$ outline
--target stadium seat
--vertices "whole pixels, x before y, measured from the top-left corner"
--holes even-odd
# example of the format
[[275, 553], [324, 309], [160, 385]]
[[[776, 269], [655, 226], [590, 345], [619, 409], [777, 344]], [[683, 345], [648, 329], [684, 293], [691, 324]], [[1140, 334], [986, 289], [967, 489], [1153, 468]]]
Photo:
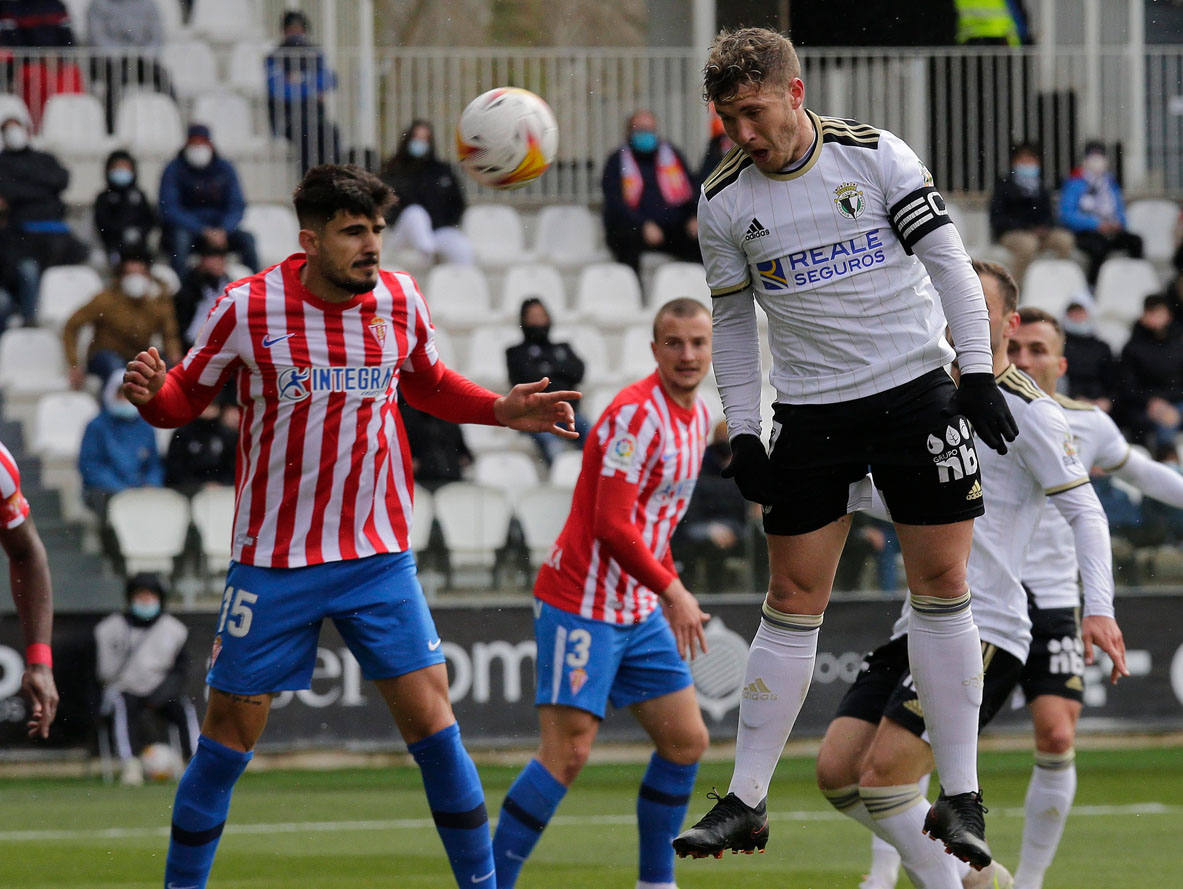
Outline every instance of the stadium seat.
[[508, 387], [508, 375], [505, 349], [522, 341], [522, 334], [520, 328], [506, 324], [498, 324], [479, 328], [473, 331], [469, 339], [467, 361], [462, 365], [464, 374], [473, 380], [496, 391], [505, 391]]
[[573, 489], [577, 481], [582, 465], [582, 452], [578, 450], [571, 450], [562, 453], [554, 460], [550, 467], [549, 478], [549, 484], [560, 488]]
[[227, 85], [249, 99], [260, 99], [266, 96], [265, 59], [273, 47], [269, 44], [243, 40], [235, 43], [230, 53], [227, 75]]
[[229, 485], [215, 485], [202, 488], [190, 500], [191, 519], [199, 537], [203, 566], [203, 573], [207, 580], [219, 581], [211, 589], [216, 589], [225, 572], [232, 553], [233, 527], [235, 500], [235, 488]]
[[211, 129], [212, 141], [221, 154], [233, 159], [266, 156], [272, 139], [255, 131], [249, 102], [238, 93], [224, 90], [216, 90], [198, 95], [194, 102], [192, 120], [208, 123]]
[[502, 287], [501, 311], [506, 317], [515, 318], [519, 316], [521, 303], [527, 298], [536, 297], [542, 300], [551, 316], [552, 324], [572, 320], [572, 314], [568, 307], [564, 284], [559, 270], [553, 265], [543, 263], [515, 264], [507, 269]]
[[190, 17], [190, 28], [196, 34], [217, 44], [231, 44], [244, 39], [259, 39], [264, 33], [260, 0], [195, 0]]
[[695, 299], [710, 308], [711, 304], [710, 288], [707, 284], [703, 266], [697, 263], [679, 262], [669, 262], [658, 267], [653, 276], [649, 292], [648, 307], [654, 311], [663, 304], [675, 298], [687, 297]]
[[456, 569], [484, 569], [494, 572], [498, 551], [506, 545], [512, 514], [511, 502], [502, 489], [465, 482], [455, 482], [440, 487], [434, 494], [435, 517], [441, 529], [449, 555], [449, 562], [454, 582]]
[[575, 310], [580, 318], [589, 319], [603, 327], [617, 329], [626, 327], [645, 318], [645, 311], [642, 305], [641, 290], [637, 275], [630, 266], [619, 263], [594, 263], [584, 267], [579, 274], [575, 304]]
[[1076, 294], [1088, 291], [1088, 285], [1081, 267], [1071, 260], [1061, 259], [1037, 259], [1029, 265], [1023, 280], [1020, 296], [1021, 305], [1037, 307], [1049, 312], [1058, 319], [1062, 317], [1065, 308]]
[[190, 521], [190, 502], [181, 494], [168, 488], [144, 487], [124, 490], [113, 495], [108, 502], [108, 520], [117, 541], [129, 575], [139, 571], [152, 571], [172, 575], [176, 557], [183, 551]]
[[623, 378], [618, 362], [611, 361], [605, 336], [598, 328], [590, 324], [569, 325], [552, 328], [551, 338], [553, 342], [567, 342], [584, 363], [584, 373], [582, 385], [593, 386], [614, 383]]
[[588, 208], [581, 205], [547, 205], [539, 211], [536, 222], [537, 235], [534, 252], [540, 260], [568, 267], [579, 266], [608, 259], [607, 252], [600, 246], [601, 224]]
[[[0, 338], [0, 389], [4, 393], [6, 415], [12, 419], [17, 400], [33, 402], [44, 393], [67, 390], [66, 367], [61, 339], [57, 333], [44, 327], [36, 328], [23, 327], [7, 330]], [[30, 410], [19, 419], [32, 421], [32, 403]]]
[[1130, 231], [1143, 237], [1144, 257], [1153, 261], [1167, 261], [1171, 259], [1176, 248], [1177, 241], [1176, 234], [1180, 220], [1180, 207], [1175, 201], [1163, 199], [1145, 199], [1131, 202], [1127, 208], [1127, 222]]
[[1135, 259], [1113, 255], [1103, 263], [1099, 271], [1095, 292], [1096, 310], [1098, 316], [1131, 323], [1140, 316], [1144, 297], [1162, 289], [1157, 273], [1152, 262], [1146, 259]]
[[454, 368], [464, 367], [464, 364], [460, 338], [455, 338], [447, 331], [435, 325], [433, 320], [433, 336], [438, 354], [447, 366]]
[[1115, 356], [1119, 356], [1126, 343], [1129, 339], [1132, 331], [1132, 323], [1112, 318], [1099, 317], [1096, 321], [1096, 335], [1110, 346]]
[[[191, 38], [166, 44], [163, 48], [161, 57], [177, 95], [182, 100], [191, 99], [201, 93], [215, 89], [219, 83], [217, 58], [209, 44], [200, 39]], [[212, 125], [213, 121], [193, 116], [193, 120]]]
[[180, 38], [188, 31], [184, 21], [181, 6], [179, 0], [154, 0], [160, 12], [162, 28], [166, 40], [174, 40]]
[[500, 313], [492, 306], [487, 280], [482, 270], [476, 266], [447, 263], [442, 263], [433, 267], [428, 274], [423, 290], [433, 323], [452, 332], [467, 330], [501, 321]]
[[515, 505], [515, 513], [519, 521], [530, 557], [531, 566], [535, 569], [544, 563], [556, 538], [566, 522], [571, 507], [572, 489], [548, 484], [536, 486], [522, 492]]
[[471, 471], [471, 480], [478, 484], [502, 489], [513, 503], [523, 491], [538, 484], [540, 480], [536, 460], [518, 450], [489, 452], [477, 455]]
[[524, 245], [524, 229], [521, 217], [517, 210], [509, 205], [476, 204], [467, 208], [462, 219], [461, 228], [472, 244], [478, 263], [489, 266], [506, 266], [525, 261], [528, 257]]
[[106, 121], [104, 109], [98, 98], [87, 93], [58, 93], [48, 98], [44, 108], [39, 137], [42, 148], [61, 156], [63, 163], [72, 168], [71, 159], [82, 158], [104, 157], [119, 144], [116, 139], [106, 136]]
[[32, 127], [31, 117], [28, 107], [23, 98], [12, 93], [0, 92], [0, 120], [14, 118], [23, 121], [27, 126]]
[[46, 464], [50, 462], [76, 464], [83, 434], [88, 423], [100, 411], [97, 399], [86, 392], [62, 391], [45, 394], [37, 403], [31, 437], [31, 450], [41, 459], [43, 466], [43, 481]]
[[430, 542], [432, 526], [434, 519], [434, 498], [431, 491], [418, 485], [414, 485], [412, 520], [409, 535], [409, 544], [413, 553], [419, 554], [426, 550]]
[[242, 222], [240, 227], [254, 234], [260, 264], [265, 268], [280, 262], [298, 250], [299, 224], [292, 206], [281, 204], [257, 203], [248, 203]]
[[651, 325], [637, 324], [625, 330], [621, 344], [622, 351], [619, 365], [623, 378], [631, 382], [647, 376], [653, 372], [656, 366], [651, 347], [653, 339]]
[[581, 402], [581, 410], [591, 423], [596, 423], [615, 398], [619, 391], [618, 387], [614, 385], [601, 385], [585, 390]]
[[527, 434], [505, 427], [480, 424], [465, 424], [463, 428], [463, 435], [466, 446], [475, 455], [492, 452], [517, 451], [533, 456], [537, 453], [537, 447]]
[[161, 160], [173, 157], [181, 148], [184, 141], [185, 132], [178, 106], [169, 96], [145, 90], [128, 90], [122, 97], [116, 113], [115, 136], [124, 145], [141, 161], [141, 180], [148, 181], [143, 172], [143, 159]]
[[51, 266], [45, 270], [40, 279], [38, 303], [38, 323], [54, 332], [59, 331], [69, 317], [81, 306], [88, 302], [103, 289], [104, 283], [96, 270], [86, 265]]

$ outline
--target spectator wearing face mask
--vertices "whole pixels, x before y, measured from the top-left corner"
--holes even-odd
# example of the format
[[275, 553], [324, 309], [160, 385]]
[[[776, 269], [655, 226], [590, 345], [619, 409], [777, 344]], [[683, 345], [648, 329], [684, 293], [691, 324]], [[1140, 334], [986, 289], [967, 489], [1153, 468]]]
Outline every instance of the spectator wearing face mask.
[[1038, 148], [1030, 143], [1020, 143], [1012, 149], [1009, 172], [998, 180], [990, 202], [990, 224], [994, 239], [1009, 250], [1012, 256], [1010, 271], [1020, 283], [1028, 266], [1041, 250], [1050, 250], [1061, 258], [1070, 258], [1073, 242], [1072, 233], [1056, 225], [1052, 197], [1042, 179], [1042, 170]]
[[602, 178], [604, 227], [607, 246], [618, 262], [628, 264], [639, 273], [641, 254], [646, 251], [657, 251], [685, 261], [702, 262], [697, 237], [697, 192], [695, 183], [682, 153], [658, 134], [656, 116], [649, 110], [639, 110], [629, 117], [626, 129], [626, 143], [615, 150], [607, 159]]
[[[115, 270], [116, 276], [112, 284], [74, 312], [64, 325], [62, 335], [71, 384], [77, 389], [83, 385], [87, 372], [105, 380], [114, 371], [119, 371], [150, 342], [159, 342], [166, 360], [171, 364], [178, 362], [182, 353], [173, 307], [160, 282], [151, 277], [149, 256], [143, 251], [128, 249], [122, 256]], [[78, 353], [78, 334], [85, 327], [91, 327], [92, 335], [84, 363]]]
[[[128, 402], [122, 391], [122, 369], [109, 375], [103, 388], [101, 410], [86, 426], [79, 452], [78, 466], [82, 481], [84, 500], [105, 525], [108, 501], [112, 495], [128, 488], [162, 486], [164, 479], [164, 466], [158, 448], [155, 430], [141, 418], [135, 406]], [[104, 534], [109, 553], [118, 549], [111, 542], [109, 534]]]
[[[536, 297], [524, 299], [520, 309], [520, 324], [524, 338], [523, 342], [506, 350], [507, 370], [511, 385], [549, 378], [548, 391], [577, 389], [584, 375], [584, 364], [568, 343], [555, 343], [550, 340], [551, 318], [542, 300]], [[579, 439], [571, 442], [546, 433], [529, 433], [538, 446], [541, 457], [549, 466], [558, 455], [570, 445], [582, 448], [590, 427], [589, 421], [580, 413], [578, 401], [574, 405], [574, 423]]]
[[1072, 398], [1092, 403], [1107, 413], [1111, 410], [1117, 367], [1111, 346], [1096, 335], [1092, 314], [1094, 306], [1091, 297], [1081, 293], [1068, 305], [1061, 323], [1065, 339], [1063, 353], [1067, 363], [1067, 371], [1063, 378], [1067, 383], [1067, 394]]
[[179, 278], [184, 276], [192, 248], [200, 236], [239, 255], [243, 264], [257, 272], [258, 266], [254, 235], [240, 228], [246, 205], [238, 175], [232, 163], [217, 153], [208, 126], [193, 123], [189, 128], [185, 145], [163, 171], [159, 194], [159, 207], [163, 228], [162, 245], [169, 253], [172, 265]]
[[426, 120], [415, 120], [402, 135], [395, 153], [383, 165], [381, 176], [396, 194], [397, 200], [386, 220], [392, 227], [389, 243], [394, 249], [414, 249], [427, 260], [466, 264], [473, 263], [473, 249], [459, 226], [467, 204], [459, 176], [453, 166], [437, 157], [432, 127]]
[[1108, 153], [1103, 143], [1092, 140], [1086, 144], [1082, 161], [1062, 187], [1059, 212], [1061, 224], [1073, 232], [1076, 246], [1090, 257], [1087, 275], [1090, 286], [1096, 283], [1100, 267], [1108, 255], [1116, 251], [1124, 251], [1133, 258], [1141, 258], [1144, 249], [1141, 237], [1128, 231], [1122, 189], [1110, 171]]
[[94, 204], [94, 224], [110, 263], [115, 265], [120, 255], [127, 249], [144, 249], [158, 224], [153, 206], [137, 183], [137, 165], [132, 155], [127, 150], [117, 149], [108, 156], [105, 166], [107, 187], [96, 197]]

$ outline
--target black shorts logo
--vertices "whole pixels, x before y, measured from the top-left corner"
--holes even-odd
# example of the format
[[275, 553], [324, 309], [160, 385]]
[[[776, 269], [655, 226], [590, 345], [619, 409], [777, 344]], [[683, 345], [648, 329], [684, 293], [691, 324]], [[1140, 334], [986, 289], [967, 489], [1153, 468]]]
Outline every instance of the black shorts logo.
[[944, 485], [978, 473], [978, 461], [967, 421], [963, 418], [958, 418], [955, 423], [947, 426], [944, 432], [943, 439], [935, 434], [929, 434], [926, 445], [938, 470], [938, 481]]

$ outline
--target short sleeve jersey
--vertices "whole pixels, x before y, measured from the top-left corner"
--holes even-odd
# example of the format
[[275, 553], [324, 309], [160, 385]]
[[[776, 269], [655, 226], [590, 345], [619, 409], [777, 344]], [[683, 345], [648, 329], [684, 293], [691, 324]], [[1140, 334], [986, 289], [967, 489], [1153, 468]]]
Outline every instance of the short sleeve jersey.
[[[1025, 662], [1031, 641], [1026, 595], [1020, 579], [1028, 547], [1043, 513], [1047, 497], [1089, 483], [1088, 472], [1076, 453], [1073, 437], [1063, 410], [1027, 375], [1012, 365], [995, 378], [1019, 429], [1005, 456], [982, 444], [975, 448], [980, 462], [981, 487], [985, 494], [986, 514], [974, 521], [972, 546], [967, 570], [974, 619], [982, 640], [995, 645]], [[904, 617], [896, 625], [896, 634], [906, 631], [907, 605]]]
[[30, 507], [21, 490], [19, 469], [11, 454], [4, 445], [0, 442], [0, 527], [11, 530], [23, 523], [30, 513]]
[[[1022, 573], [1022, 579], [1039, 609], [1076, 607], [1079, 603], [1078, 570], [1072, 529], [1051, 503], [1046, 503], [1043, 515], [1030, 546]], [[1053, 398], [1061, 405], [1068, 421], [1079, 460], [1087, 469], [1096, 466], [1107, 472], [1113, 472], [1121, 468], [1129, 458], [1130, 447], [1111, 417], [1093, 405], [1055, 394]]]
[[232, 552], [236, 561], [262, 567], [289, 568], [406, 550], [412, 507], [411, 463], [397, 405], [399, 374], [427, 368], [439, 361], [427, 308], [414, 280], [404, 273], [381, 271], [375, 290], [339, 304], [323, 301], [306, 289], [299, 279], [305, 256], [297, 253], [280, 264], [229, 286], [210, 314], [178, 372], [185, 387], [217, 387], [234, 376], [241, 410]]
[[701, 398], [688, 410], [668, 398], [655, 374], [623, 389], [598, 420], [588, 438], [569, 516], [535, 582], [535, 596], [556, 607], [589, 618], [615, 624], [640, 624], [659, 606], [658, 593], [625, 572], [594, 534], [594, 514], [598, 487], [605, 478], [618, 477], [638, 487], [629, 519], [641, 535], [642, 543], [658, 562], [668, 559], [670, 537], [686, 510], [700, 470], [706, 444], [710, 417]]
[[761, 173], [738, 147], [728, 153], [702, 187], [698, 209], [699, 235], [708, 282], [714, 298], [743, 298], [749, 288], [769, 319], [768, 334], [772, 358], [771, 382], [783, 402], [830, 403], [864, 397], [901, 385], [950, 362], [954, 353], [944, 339], [937, 294], [922, 263], [911, 253], [917, 240], [950, 220], [928, 170], [902, 139], [864, 124], [807, 113], [816, 135], [812, 149], [799, 168], [780, 174]]

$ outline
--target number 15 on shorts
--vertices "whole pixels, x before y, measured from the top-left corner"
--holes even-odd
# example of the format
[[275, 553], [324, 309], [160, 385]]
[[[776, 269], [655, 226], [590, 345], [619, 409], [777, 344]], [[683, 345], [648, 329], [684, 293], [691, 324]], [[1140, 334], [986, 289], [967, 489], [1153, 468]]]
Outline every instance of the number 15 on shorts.
[[253, 618], [253, 612], [251, 607], [258, 599], [257, 595], [242, 589], [227, 586], [222, 599], [217, 630], [217, 635], [226, 632], [232, 636], [241, 638], [247, 635], [250, 629]]

